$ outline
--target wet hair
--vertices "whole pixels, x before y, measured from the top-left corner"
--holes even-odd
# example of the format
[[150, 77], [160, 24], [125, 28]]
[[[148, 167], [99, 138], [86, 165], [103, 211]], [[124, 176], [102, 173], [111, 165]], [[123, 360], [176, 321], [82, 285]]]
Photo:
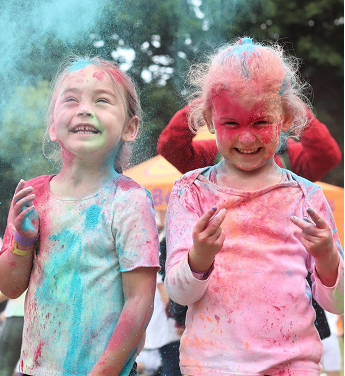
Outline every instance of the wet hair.
[[[58, 142], [51, 142], [50, 137], [51, 119], [53, 115], [58, 93], [59, 87], [68, 74], [91, 65], [95, 66], [107, 75], [113, 83], [121, 99], [126, 115], [126, 122], [135, 116], [139, 117], [139, 124], [142, 119], [142, 111], [135, 84], [125, 72], [121, 71], [116, 63], [96, 57], [82, 57], [73, 55], [64, 59], [58, 68], [51, 83], [51, 89], [48, 101], [48, 108], [46, 116], [46, 129], [43, 140], [43, 153], [46, 158], [58, 161], [62, 161], [61, 148]], [[117, 172], [122, 172], [128, 165], [132, 149], [131, 144], [122, 142], [114, 161], [114, 167]]]
[[254, 90], [275, 92], [280, 95], [284, 115], [292, 118], [292, 125], [286, 135], [282, 134], [281, 143], [282, 147], [288, 134], [298, 138], [309, 120], [307, 114], [310, 106], [306, 95], [309, 90], [309, 85], [302, 82], [298, 74], [299, 60], [291, 56], [287, 56], [279, 44], [265, 45], [253, 42], [251, 38], [244, 37], [236, 40], [221, 47], [214, 55], [210, 56], [207, 62], [192, 65], [188, 74], [189, 83], [191, 87], [189, 122], [190, 129], [194, 132], [205, 124], [204, 112], [212, 108], [213, 97], [220, 94], [222, 90], [227, 90], [240, 95], [248, 92], [255, 92]]

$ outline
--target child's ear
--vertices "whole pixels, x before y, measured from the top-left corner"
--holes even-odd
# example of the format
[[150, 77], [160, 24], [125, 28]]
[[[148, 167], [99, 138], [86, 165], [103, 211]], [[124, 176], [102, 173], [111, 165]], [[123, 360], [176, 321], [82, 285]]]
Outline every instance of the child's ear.
[[133, 116], [131, 119], [130, 118], [124, 128], [122, 135], [122, 141], [127, 142], [133, 142], [135, 139], [137, 135], [138, 131], [139, 119], [137, 116]]
[[287, 114], [286, 114], [283, 121], [282, 127], [282, 131], [285, 132], [292, 126], [293, 122], [293, 117], [291, 115]]
[[209, 131], [211, 134], [215, 134], [215, 130], [214, 125], [212, 121], [212, 110], [210, 109], [208, 109], [203, 112], [203, 116]]
[[57, 141], [57, 139], [55, 131], [55, 127], [52, 117], [49, 118], [50, 123], [49, 134], [51, 141]]

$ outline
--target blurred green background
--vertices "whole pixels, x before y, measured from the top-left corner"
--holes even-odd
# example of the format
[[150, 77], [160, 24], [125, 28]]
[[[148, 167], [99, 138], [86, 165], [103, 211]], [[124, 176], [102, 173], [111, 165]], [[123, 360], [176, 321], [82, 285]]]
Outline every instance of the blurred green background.
[[[339, 0], [320, 0], [314, 1], [298, 0], [257, 0], [240, 2], [235, 0], [141, 0], [132, 1], [86, 0], [31, 0], [1, 1], [0, 30], [0, 172], [0, 237], [5, 229], [9, 205], [17, 182], [22, 178], [27, 179], [57, 171], [57, 167], [43, 157], [41, 143], [45, 127], [45, 114], [50, 81], [60, 61], [69, 54], [96, 55], [116, 61], [137, 83], [145, 116], [143, 126], [133, 154], [133, 166], [156, 155], [157, 140], [162, 130], [176, 111], [186, 104], [185, 96], [188, 92], [184, 84], [187, 70], [192, 62], [202, 60], [219, 45], [233, 38], [246, 35], [258, 41], [278, 41], [291, 54], [301, 59], [301, 74], [313, 87], [311, 99], [317, 118], [326, 124], [343, 151], [344, 145], [343, 128], [343, 39], [344, 31], [343, 2]], [[344, 184], [343, 163], [324, 177], [324, 182], [340, 186]]]

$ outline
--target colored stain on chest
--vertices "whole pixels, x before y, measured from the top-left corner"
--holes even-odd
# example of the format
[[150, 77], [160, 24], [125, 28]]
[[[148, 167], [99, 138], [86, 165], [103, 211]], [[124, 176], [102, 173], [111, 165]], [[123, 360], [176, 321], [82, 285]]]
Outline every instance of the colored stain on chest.
[[85, 226], [86, 230], [94, 230], [97, 225], [99, 221], [100, 211], [101, 213], [101, 207], [100, 207], [96, 205], [93, 205], [86, 210]]

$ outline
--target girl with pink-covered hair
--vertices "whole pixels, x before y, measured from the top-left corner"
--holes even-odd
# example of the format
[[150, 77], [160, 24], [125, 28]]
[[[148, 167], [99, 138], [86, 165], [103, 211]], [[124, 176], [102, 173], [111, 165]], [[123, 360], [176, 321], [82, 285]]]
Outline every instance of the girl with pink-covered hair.
[[[343, 254], [332, 213], [320, 187], [277, 165], [273, 157], [288, 134], [298, 136], [307, 122], [307, 104], [303, 93], [307, 87], [298, 78], [296, 60], [286, 56], [281, 46], [255, 43], [249, 38], [241, 38], [219, 50], [207, 63], [192, 66], [189, 78], [195, 90], [190, 112], [190, 127], [195, 130], [205, 122], [210, 132], [216, 134], [217, 148], [223, 158], [217, 165], [188, 172], [176, 181], [170, 197], [167, 219], [167, 273], [165, 281], [167, 291], [173, 301], [188, 306], [185, 332], [181, 340], [180, 363], [184, 375], [271, 375], [319, 375], [322, 344], [314, 324], [315, 314], [311, 301], [312, 295], [324, 309], [339, 314], [343, 313]], [[306, 281], [309, 270], [312, 274], [312, 290]]]

